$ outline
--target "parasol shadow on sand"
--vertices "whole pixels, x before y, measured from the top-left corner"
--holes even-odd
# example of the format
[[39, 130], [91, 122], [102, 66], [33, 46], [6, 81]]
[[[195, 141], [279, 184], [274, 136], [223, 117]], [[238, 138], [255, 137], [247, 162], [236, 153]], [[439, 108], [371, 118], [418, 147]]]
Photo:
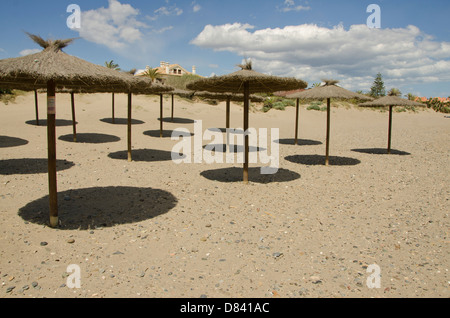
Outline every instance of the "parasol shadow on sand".
[[389, 112], [388, 135], [388, 145], [386, 150], [387, 154], [393, 154], [393, 150], [391, 148], [392, 129], [393, 111], [393, 107], [400, 106], [413, 106], [424, 107], [425, 105], [421, 103], [403, 99], [399, 97], [394, 94], [390, 94], [390, 95], [380, 98], [370, 102], [359, 104], [360, 107], [389, 107]]
[[336, 85], [339, 81], [331, 80], [327, 80], [326, 79], [322, 80], [325, 83], [321, 86], [312, 88], [304, 91], [286, 95], [287, 98], [297, 98], [296, 132], [296, 137], [298, 132], [299, 101], [300, 99], [307, 100], [320, 100], [327, 99], [327, 121], [326, 144], [326, 154], [324, 160], [325, 165], [329, 165], [330, 162], [329, 157], [330, 135], [331, 111], [331, 98], [346, 99], [373, 100], [372, 98], [364, 95], [352, 92]]
[[[101, 122], [109, 124], [122, 125], [128, 125], [128, 118], [115, 118], [114, 122], [113, 124], [112, 118], [104, 118], [99, 120], [101, 121]], [[145, 123], [144, 121], [136, 119], [132, 119], [131, 121], [131, 125], [141, 125]]]
[[323, 143], [319, 141], [312, 140], [306, 139], [301, 139], [295, 138], [297, 139], [288, 138], [284, 138], [286, 139], [279, 139], [274, 141], [276, 142], [283, 145], [290, 145], [307, 146], [322, 145]]
[[0, 148], [3, 148], [16, 147], [28, 144], [30, 142], [27, 140], [15, 137], [5, 136], [0, 135]]
[[119, 137], [113, 135], [94, 133], [83, 133], [77, 135], [77, 140], [75, 141], [74, 142], [73, 135], [64, 135], [59, 137], [58, 139], [63, 141], [70, 142], [84, 143], [95, 144], [108, 143], [117, 142], [121, 140]]
[[[175, 118], [168, 117], [162, 118], [163, 123], [168, 123], [185, 124], [191, 124], [195, 123], [195, 120], [194, 120], [187, 118], [173, 117]], [[159, 121], [162, 119], [160, 118], [158, 118], [158, 122]]]
[[[286, 156], [285, 159], [286, 160], [293, 163], [305, 165], [323, 165], [325, 157], [320, 155], [292, 155], [290, 156]], [[357, 159], [348, 157], [330, 156], [328, 158], [331, 165], [336, 166], [352, 166], [357, 165], [361, 163], [361, 161]]]
[[[256, 183], [265, 184], [283, 182], [288, 182], [296, 180], [302, 177], [296, 172], [281, 168], [274, 174], [261, 174], [261, 168], [257, 167], [250, 167], [249, 170], [249, 181]], [[223, 182], [227, 183], [242, 182], [242, 170], [237, 167], [233, 167], [229, 168], [225, 168], [202, 171], [200, 175], [209, 180]]]
[[[245, 150], [243, 145], [237, 145], [229, 144], [231, 145], [223, 144], [207, 144], [209, 145], [204, 145], [203, 148], [207, 151], [225, 153], [227, 152], [232, 153], [240, 153], [245, 151], [243, 150]], [[264, 151], [267, 149], [263, 148], [254, 146], [249, 146], [248, 152], [255, 152]]]
[[[19, 159], [12, 159], [0, 160], [0, 175], [30, 174], [39, 174], [48, 172], [48, 163], [47, 159], [35, 158], [23, 158]], [[67, 170], [76, 165], [73, 162], [65, 160], [56, 160], [56, 171], [60, 171]]]
[[[205, 91], [217, 93], [228, 93], [243, 94], [244, 107], [243, 116], [243, 127], [244, 131], [248, 131], [249, 127], [249, 106], [250, 94], [267, 92], [272, 92], [295, 89], [305, 88], [308, 84], [304, 81], [293, 78], [286, 78], [263, 74], [252, 70], [251, 62], [248, 62], [244, 65], [238, 65], [242, 69], [236, 72], [226, 75], [196, 80], [187, 85], [188, 89], [196, 91]], [[244, 144], [244, 150], [243, 179], [244, 184], [248, 184], [249, 180], [249, 136], [245, 133]]]
[[[171, 138], [173, 133], [175, 133], [177, 137], [191, 137], [195, 135], [192, 133], [188, 133], [183, 131], [171, 130], [163, 130], [162, 134], [162, 138]], [[143, 132], [144, 135], [151, 137], [157, 138], [161, 138], [161, 134], [160, 130], [151, 130]]]
[[[71, 126], [73, 125], [73, 121], [72, 120], [62, 119], [56, 119], [55, 122], [55, 126], [58, 127], [62, 127]], [[24, 122], [29, 125], [30, 125], [46, 127], [47, 125], [47, 119], [40, 119], [38, 125], [36, 120], [31, 120]]]
[[350, 151], [367, 154], [384, 155], [389, 154], [402, 156], [406, 156], [411, 155], [411, 153], [394, 149], [390, 149], [390, 154], [386, 148], [368, 148], [364, 149], [353, 149]]
[[[43, 48], [41, 52], [25, 56], [0, 60], [0, 87], [29, 90], [46, 89], [47, 95], [47, 128], [49, 195], [48, 199], [50, 216], [49, 221], [51, 227], [57, 227], [59, 223], [58, 213], [56, 151], [56, 131], [55, 127], [56, 111], [56, 95], [57, 89], [64, 89], [74, 92], [88, 90], [92, 92], [104, 93], [108, 92], [128, 94], [128, 101], [129, 121], [131, 121], [131, 94], [136, 93], [141, 93], [154, 88], [152, 85], [135, 79], [132, 75], [123, 73], [97, 65], [67, 54], [61, 50], [71, 43], [74, 39], [58, 40], [45, 40], [36, 35], [28, 34], [31, 39]], [[131, 160], [131, 125], [128, 125], [129, 160]]]
[[[175, 154], [171, 152], [167, 151], [152, 149], [137, 149], [133, 151], [133, 161], [138, 162], [154, 162], [167, 161], [171, 161]], [[119, 160], [127, 160], [128, 152], [126, 151], [119, 151], [112, 153], [108, 154], [108, 158]], [[183, 159], [187, 156], [183, 155], [180, 158], [179, 154], [176, 154], [177, 158]]]
[[[150, 188], [122, 187], [96, 187], [90, 188], [70, 190], [58, 193], [59, 207], [62, 221], [59, 230], [94, 230], [101, 227], [111, 227], [123, 224], [137, 223], [154, 218], [167, 213], [175, 207], [178, 202], [177, 198], [169, 192], [162, 190]], [[48, 208], [48, 195], [29, 203], [18, 210], [18, 215], [24, 220], [35, 224], [44, 225], [48, 224], [48, 216], [45, 212]]]

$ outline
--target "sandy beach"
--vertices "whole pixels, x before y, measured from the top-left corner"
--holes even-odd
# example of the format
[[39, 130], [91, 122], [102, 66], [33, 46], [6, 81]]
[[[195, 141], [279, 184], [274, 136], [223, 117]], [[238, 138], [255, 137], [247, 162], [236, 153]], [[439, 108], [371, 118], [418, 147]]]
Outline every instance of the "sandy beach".
[[[111, 118], [111, 94], [75, 95], [78, 143], [72, 142], [70, 95], [57, 94], [57, 141], [59, 212], [61, 226], [57, 229], [48, 228], [47, 135], [45, 121], [40, 127], [34, 124], [34, 95], [29, 93], [6, 105], [0, 102], [0, 188], [0, 265], [1, 297], [99, 297], [216, 298], [371, 297], [446, 298], [450, 296], [449, 202], [450, 194], [450, 117], [431, 111], [393, 113], [392, 155], [380, 154], [387, 145], [388, 113], [374, 110], [338, 107], [332, 109], [331, 128], [330, 166], [324, 166], [326, 119], [326, 112], [300, 109], [299, 146], [291, 144], [294, 137], [295, 108], [250, 113], [250, 128], [279, 128], [280, 169], [276, 175], [260, 175], [261, 164], [250, 164], [250, 185], [242, 184], [242, 164], [174, 163], [171, 159], [172, 148], [177, 144], [168, 134], [159, 139], [159, 96], [133, 96], [133, 162], [127, 162], [126, 95], [116, 95], [116, 117], [124, 119], [113, 125], [107, 121]], [[169, 131], [184, 128], [194, 133], [194, 120], [202, 120], [203, 129], [225, 127], [225, 102], [216, 106], [175, 98], [175, 122], [164, 121], [164, 128]], [[67, 267], [74, 264], [81, 269], [81, 288], [69, 288]], [[369, 288], [367, 268], [376, 264], [380, 270], [380, 288]], [[242, 106], [231, 104], [231, 125], [238, 128], [242, 127]], [[46, 94], [39, 94], [40, 119], [46, 119]], [[164, 117], [170, 117], [170, 99], [165, 99]]]

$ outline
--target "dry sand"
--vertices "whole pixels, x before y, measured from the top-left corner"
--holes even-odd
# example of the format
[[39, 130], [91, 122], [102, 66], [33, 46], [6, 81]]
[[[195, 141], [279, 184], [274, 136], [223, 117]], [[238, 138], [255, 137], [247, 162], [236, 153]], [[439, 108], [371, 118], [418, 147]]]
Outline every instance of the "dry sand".
[[[449, 262], [450, 118], [432, 111], [394, 114], [392, 146], [400, 152], [393, 155], [375, 154], [373, 148], [386, 148], [388, 113], [370, 110], [334, 108], [332, 114], [331, 148], [332, 166], [324, 167], [326, 113], [301, 109], [300, 130], [301, 145], [296, 146], [284, 143], [293, 137], [295, 110], [250, 113], [250, 127], [280, 128], [280, 172], [273, 176], [260, 176], [257, 163], [251, 165], [249, 186], [241, 183], [242, 169], [240, 164], [176, 164], [170, 160], [170, 152], [177, 141], [159, 137], [159, 97], [136, 96], [133, 100], [133, 118], [144, 122], [133, 126], [133, 163], [126, 162], [126, 125], [114, 125], [100, 121], [111, 116], [111, 95], [76, 95], [78, 130], [80, 143], [70, 142], [72, 131], [71, 125], [57, 127], [58, 185], [61, 227], [55, 230], [45, 225], [48, 220], [46, 157], [46, 127], [25, 123], [34, 119], [34, 94], [28, 94], [7, 105], [0, 104], [1, 127], [0, 196], [0, 263], [1, 297], [206, 297], [211, 298], [268, 297], [449, 297]], [[179, 123], [165, 123], [165, 129], [186, 128], [193, 132], [193, 120], [203, 120], [203, 130], [209, 127], [223, 128], [225, 124], [225, 103], [215, 106], [176, 100], [175, 117], [182, 119]], [[69, 95], [57, 95], [57, 119], [71, 120]], [[81, 288], [68, 288], [67, 266], [77, 264], [81, 271]], [[367, 266], [377, 263], [381, 272], [380, 288], [369, 288]], [[120, 94], [116, 99], [116, 117], [126, 118], [126, 96]], [[242, 108], [233, 104], [231, 121], [233, 126], [242, 126]], [[45, 118], [45, 95], [40, 95], [40, 115]], [[170, 101], [165, 100], [165, 116], [170, 116]]]

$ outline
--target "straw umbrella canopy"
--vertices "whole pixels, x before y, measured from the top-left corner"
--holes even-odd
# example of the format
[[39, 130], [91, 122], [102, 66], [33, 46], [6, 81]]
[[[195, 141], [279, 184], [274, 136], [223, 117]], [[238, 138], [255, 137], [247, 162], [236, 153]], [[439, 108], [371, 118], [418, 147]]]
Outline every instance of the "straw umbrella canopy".
[[392, 94], [375, 100], [370, 102], [359, 104], [360, 107], [389, 107], [388, 143], [387, 152], [389, 154], [391, 154], [391, 145], [392, 127], [393, 107], [398, 106], [425, 106], [424, 104], [417, 102], [404, 99], [399, 97]]
[[[293, 78], [286, 78], [263, 74], [252, 70], [251, 62], [248, 62], [244, 65], [238, 65], [242, 69], [233, 73], [221, 76], [196, 80], [188, 84], [186, 88], [193, 90], [223, 93], [239, 93], [244, 94], [244, 131], [247, 132], [249, 127], [249, 96], [254, 93], [271, 92], [303, 88], [307, 86], [307, 82]], [[243, 180], [245, 184], [248, 184], [249, 144], [248, 134], [245, 133]]]
[[48, 160], [49, 194], [50, 226], [58, 227], [56, 156], [56, 133], [55, 129], [56, 103], [55, 95], [57, 88], [78, 89], [89, 88], [93, 90], [126, 93], [130, 96], [133, 89], [140, 86], [124, 74], [98, 65], [93, 64], [65, 53], [61, 50], [71, 43], [74, 39], [58, 40], [44, 40], [39, 36], [28, 34], [30, 38], [43, 47], [43, 51], [27, 56], [0, 60], [0, 86], [8, 88], [18, 88], [47, 89], [47, 112]]
[[289, 94], [285, 97], [292, 98], [296, 98], [297, 100], [296, 130], [296, 141], [297, 139], [299, 108], [299, 99], [312, 100], [320, 100], [327, 99], [327, 123], [326, 144], [326, 148], [325, 165], [329, 165], [329, 155], [330, 133], [330, 125], [331, 103], [331, 98], [344, 99], [350, 99], [369, 100], [373, 100], [370, 97], [360, 94], [352, 92], [336, 85], [339, 81], [331, 80], [323, 80], [324, 85], [300, 92]]

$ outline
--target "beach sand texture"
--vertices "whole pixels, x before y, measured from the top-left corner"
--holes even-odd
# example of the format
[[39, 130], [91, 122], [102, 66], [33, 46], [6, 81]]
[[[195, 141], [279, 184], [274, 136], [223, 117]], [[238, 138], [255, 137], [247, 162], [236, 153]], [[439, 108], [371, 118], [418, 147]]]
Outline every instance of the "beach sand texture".
[[[34, 119], [34, 96], [31, 92], [6, 105], [0, 102], [1, 129], [0, 136], [0, 223], [0, 297], [222, 297], [229, 298], [252, 297], [449, 297], [449, 265], [450, 118], [430, 110], [395, 113], [393, 120], [392, 155], [378, 154], [387, 148], [388, 113], [367, 109], [332, 108], [331, 127], [330, 166], [324, 166], [326, 122], [326, 113], [300, 108], [299, 146], [290, 145], [294, 137], [295, 107], [289, 107], [284, 111], [254, 112], [250, 113], [250, 128], [280, 128], [280, 170], [276, 175], [259, 175], [260, 164], [250, 164], [250, 185], [242, 184], [242, 164], [176, 164], [171, 161], [171, 150], [178, 143], [169, 137], [159, 138], [159, 98], [155, 96], [133, 96], [133, 162], [126, 162], [127, 128], [119, 119], [115, 126], [107, 122], [111, 115], [111, 94], [75, 95], [78, 143], [72, 142], [70, 95], [57, 94], [57, 141], [59, 212], [61, 228], [48, 228], [47, 127], [30, 124]], [[194, 132], [194, 120], [202, 120], [203, 128], [225, 128], [225, 103], [214, 106], [199, 102], [193, 103], [175, 98], [175, 123], [164, 122], [166, 131], [184, 127]], [[81, 271], [81, 288], [69, 288], [67, 266], [77, 264]], [[380, 288], [369, 288], [367, 266], [377, 264], [381, 272]], [[242, 107], [232, 103], [231, 112], [231, 127], [242, 127]], [[126, 118], [126, 95], [116, 95], [116, 118]], [[39, 108], [41, 120], [46, 119], [45, 94], [39, 94]], [[164, 104], [164, 117], [170, 117], [170, 98]]]

